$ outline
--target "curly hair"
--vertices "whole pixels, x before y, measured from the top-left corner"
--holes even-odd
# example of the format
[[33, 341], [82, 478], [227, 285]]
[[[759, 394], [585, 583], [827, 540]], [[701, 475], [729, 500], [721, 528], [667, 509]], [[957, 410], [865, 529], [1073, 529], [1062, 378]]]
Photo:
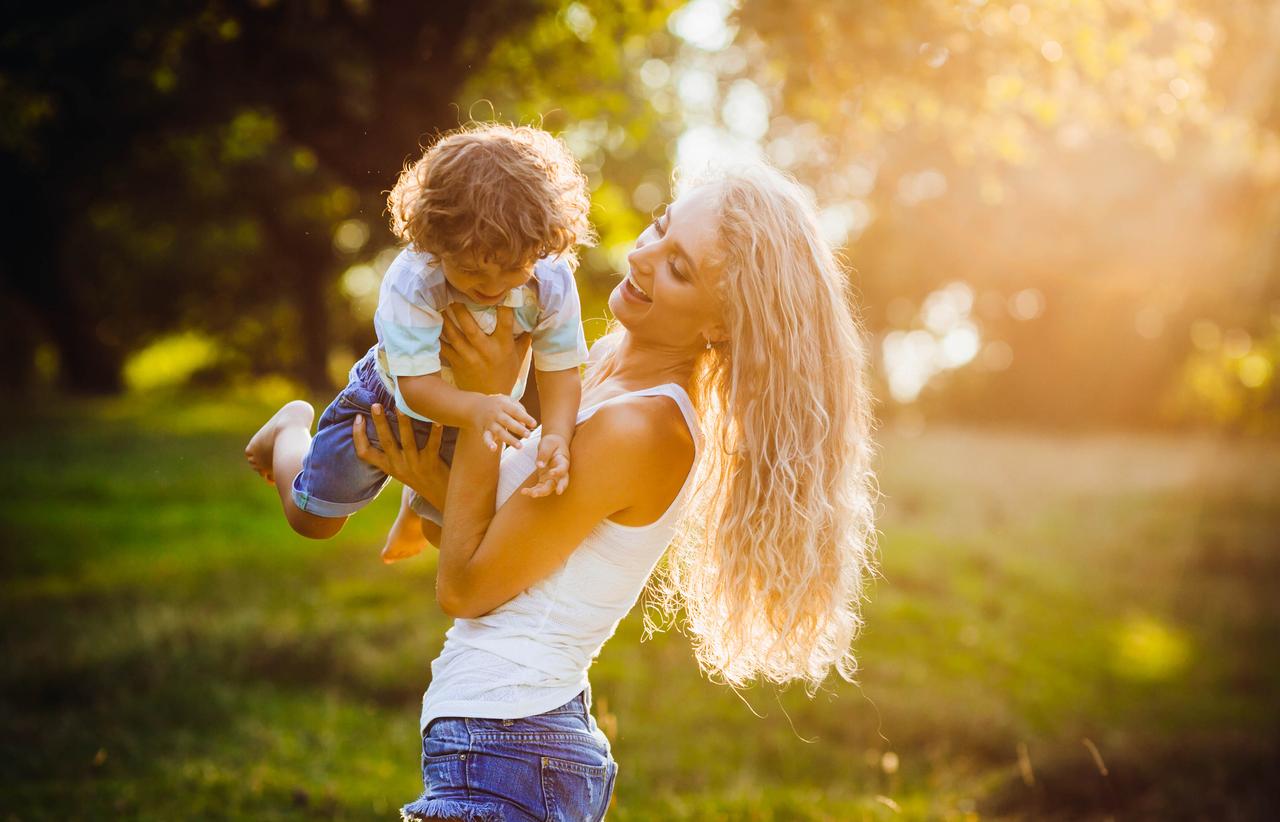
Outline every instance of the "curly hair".
[[795, 181], [765, 164], [722, 171], [693, 185], [713, 187], [719, 201], [719, 258], [726, 341], [700, 354], [691, 387], [707, 433], [694, 498], [664, 566], [651, 584], [645, 624], [651, 630], [682, 619], [702, 669], [716, 679], [738, 687], [759, 678], [779, 683], [799, 680], [815, 690], [831, 670], [852, 681], [857, 666], [851, 645], [862, 623], [860, 609], [865, 583], [875, 570], [875, 509], [878, 493], [872, 468], [873, 409], [867, 381], [867, 344], [849, 296], [846, 277], [819, 228], [811, 199]]
[[576, 263], [575, 246], [593, 244], [594, 237], [588, 217], [590, 202], [586, 181], [568, 147], [553, 135], [536, 128], [493, 123], [467, 125], [442, 135], [415, 161], [406, 164], [387, 200], [393, 234], [417, 250], [440, 256], [470, 255], [509, 268], [524, 266], [543, 256], [557, 256]]

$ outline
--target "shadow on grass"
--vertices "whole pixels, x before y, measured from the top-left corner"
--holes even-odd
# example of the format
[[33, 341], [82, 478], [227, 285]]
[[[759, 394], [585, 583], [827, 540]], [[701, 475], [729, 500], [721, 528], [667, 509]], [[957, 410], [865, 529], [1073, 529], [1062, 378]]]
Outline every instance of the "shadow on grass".
[[1161, 739], [1131, 740], [1125, 747], [1110, 751], [1104, 760], [1094, 754], [1083, 740], [1077, 745], [1059, 744], [1039, 753], [1027, 770], [1014, 773], [979, 805], [984, 816], [1057, 820], [1099, 819], [1224, 820], [1268, 820], [1280, 815], [1280, 791], [1273, 776], [1280, 771], [1280, 747], [1274, 740], [1224, 731], [1217, 734], [1191, 734], [1174, 743]]

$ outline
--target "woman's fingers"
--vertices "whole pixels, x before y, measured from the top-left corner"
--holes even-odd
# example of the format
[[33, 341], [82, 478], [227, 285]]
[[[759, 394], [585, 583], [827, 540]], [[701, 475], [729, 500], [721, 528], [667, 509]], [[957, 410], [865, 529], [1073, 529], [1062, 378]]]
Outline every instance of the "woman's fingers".
[[388, 464], [384, 453], [371, 445], [366, 432], [364, 416], [357, 414], [353, 426], [352, 433], [354, 445], [357, 455], [360, 459], [373, 465], [381, 470], [386, 471]]
[[445, 342], [452, 346], [456, 345], [458, 341], [462, 336], [462, 332], [458, 327], [451, 310], [447, 309], [442, 314], [443, 323], [441, 336]]
[[442, 361], [450, 365], [453, 365], [458, 354], [457, 350], [442, 336], [440, 343], [440, 353]]
[[413, 431], [412, 423], [406, 414], [402, 412], [397, 415], [397, 421], [400, 441], [406, 462], [412, 471], [416, 468], [419, 454], [416, 444], [416, 438]]
[[514, 339], [514, 347], [519, 360], [523, 360], [532, 340], [532, 336], [530, 332], [526, 332]]
[[371, 408], [371, 415], [375, 430], [378, 436], [381, 449], [389, 458], [399, 455], [399, 449], [391, 433], [390, 427], [386, 419], [385, 412], [381, 404], [374, 403]]
[[474, 345], [487, 336], [480, 328], [471, 313], [458, 303], [452, 303], [445, 310], [450, 314], [458, 329], [466, 339]]
[[489, 430], [484, 430], [482, 433], [482, 440], [486, 446], [491, 452], [497, 450], [498, 446], [496, 439]]
[[501, 334], [503, 338], [509, 338], [514, 324], [514, 313], [512, 308], [506, 305], [497, 307], [496, 316], [496, 320], [495, 335]]
[[433, 423], [430, 430], [425, 448], [425, 453], [429, 456], [439, 454], [443, 436], [444, 426], [438, 423]]

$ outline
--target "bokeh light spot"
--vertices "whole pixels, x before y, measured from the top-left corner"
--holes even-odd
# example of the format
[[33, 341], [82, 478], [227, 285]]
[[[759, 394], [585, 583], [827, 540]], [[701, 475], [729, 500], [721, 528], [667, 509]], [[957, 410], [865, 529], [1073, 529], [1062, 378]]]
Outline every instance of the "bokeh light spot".
[[1128, 679], [1147, 681], [1163, 681], [1175, 677], [1185, 669], [1191, 658], [1190, 642], [1183, 632], [1151, 616], [1140, 615], [1131, 617], [1118, 627], [1114, 639], [1114, 670], [1121, 676]]
[[338, 251], [349, 254], [359, 252], [368, 241], [370, 236], [369, 226], [363, 220], [351, 219], [342, 222], [335, 231], [333, 239], [334, 246]]
[[1045, 299], [1043, 293], [1037, 288], [1028, 288], [1019, 291], [1010, 298], [1008, 308], [1010, 315], [1021, 321], [1029, 321], [1037, 318], [1043, 313], [1045, 306]]
[[126, 387], [134, 391], [144, 391], [179, 386], [187, 382], [195, 372], [214, 363], [217, 359], [218, 347], [214, 340], [196, 332], [187, 332], [163, 338], [142, 349], [127, 360], [124, 367], [124, 379]]
[[692, 0], [672, 14], [668, 21], [668, 26], [672, 33], [689, 44], [705, 51], [719, 51], [728, 46], [736, 33], [736, 29], [728, 24], [728, 16], [735, 5], [725, 0]]

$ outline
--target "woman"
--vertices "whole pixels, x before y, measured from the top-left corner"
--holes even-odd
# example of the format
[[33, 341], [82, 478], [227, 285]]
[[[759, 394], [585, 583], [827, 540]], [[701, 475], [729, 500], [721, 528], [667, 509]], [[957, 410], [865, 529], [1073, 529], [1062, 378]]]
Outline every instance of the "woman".
[[[817, 686], [832, 668], [848, 679], [855, 669], [850, 644], [860, 623], [859, 602], [873, 551], [870, 403], [864, 382], [865, 347], [845, 295], [846, 281], [817, 226], [813, 206], [798, 185], [770, 167], [752, 166], [698, 181], [642, 234], [628, 258], [630, 271], [608, 300], [618, 326], [592, 348], [567, 490], [537, 499], [514, 491], [532, 486], [538, 431], [498, 458], [470, 431], [460, 434], [451, 473], [435, 458], [431, 443], [419, 454], [397, 450], [386, 422], [374, 408], [374, 422], [387, 453], [362, 447], [363, 457], [401, 479], [445, 512], [443, 532], [427, 535], [440, 546], [436, 596], [445, 612], [457, 618], [436, 661], [422, 709], [425, 793], [403, 810], [406, 819], [601, 819], [617, 772], [607, 743], [590, 716], [587, 669], [592, 658], [635, 602], [672, 538], [678, 536], [652, 592], [668, 618], [682, 612], [703, 672], [737, 687], [759, 678]], [[520, 356], [509, 343], [482, 335], [461, 316], [445, 332], [454, 373], [467, 390], [504, 391], [495, 366]]]

